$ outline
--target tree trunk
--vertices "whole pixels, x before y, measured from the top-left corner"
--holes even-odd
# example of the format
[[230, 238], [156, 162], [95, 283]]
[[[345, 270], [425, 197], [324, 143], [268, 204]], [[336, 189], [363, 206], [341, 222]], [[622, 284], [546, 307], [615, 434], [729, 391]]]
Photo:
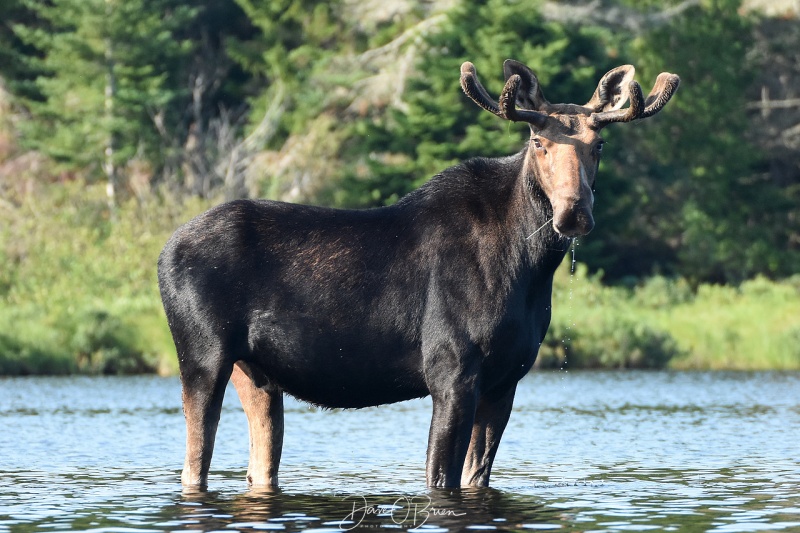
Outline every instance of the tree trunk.
[[[106, 83], [104, 95], [104, 112], [107, 131], [107, 138], [104, 152], [105, 158], [103, 166], [107, 181], [106, 187], [107, 201], [112, 214], [116, 212], [117, 200], [118, 174], [115, 159], [117, 141], [114, 129], [114, 107], [117, 90], [117, 84], [113, 51], [113, 44], [111, 38], [106, 38], [105, 43], [106, 77]], [[106, 12], [110, 17], [113, 7], [112, 0], [106, 0]]]

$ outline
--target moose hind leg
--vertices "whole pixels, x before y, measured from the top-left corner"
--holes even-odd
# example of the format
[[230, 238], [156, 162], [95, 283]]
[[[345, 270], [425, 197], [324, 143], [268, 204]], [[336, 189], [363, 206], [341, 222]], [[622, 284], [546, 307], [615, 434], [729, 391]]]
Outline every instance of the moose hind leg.
[[278, 487], [278, 471], [282, 451], [284, 427], [283, 391], [266, 386], [259, 388], [253, 378], [254, 370], [241, 360], [235, 364], [232, 379], [248, 420], [250, 454], [247, 475], [248, 485], [255, 487]]
[[187, 487], [202, 489], [206, 487], [218, 424], [226, 387], [232, 371], [232, 365], [224, 362], [224, 357], [209, 357], [204, 360], [217, 362], [219, 364], [204, 367], [181, 364], [181, 372], [183, 407], [187, 430], [185, 462], [181, 477], [182, 484]]
[[509, 419], [515, 392], [515, 387], [498, 398], [479, 398], [470, 443], [462, 473], [461, 486], [472, 486], [485, 487], [489, 486], [489, 480], [494, 459], [497, 452], [502, 435]]

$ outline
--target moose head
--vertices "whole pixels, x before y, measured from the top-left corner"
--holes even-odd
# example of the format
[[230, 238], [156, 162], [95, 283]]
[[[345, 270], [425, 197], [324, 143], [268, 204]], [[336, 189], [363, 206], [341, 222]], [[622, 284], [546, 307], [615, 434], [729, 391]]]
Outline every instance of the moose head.
[[[566, 238], [588, 234], [594, 227], [592, 212], [594, 200], [593, 189], [604, 142], [599, 133], [606, 125], [616, 122], [629, 122], [654, 115], [665, 106], [679, 86], [679, 76], [668, 73], [661, 73], [649, 95], [645, 99], [640, 84], [633, 80], [635, 69], [630, 65], [620, 66], [606, 73], [600, 81], [591, 99], [585, 105], [565, 104], [551, 104], [544, 97], [536, 75], [525, 65], [515, 60], [505, 60], [504, 65], [505, 85], [498, 102], [494, 101], [478, 80], [474, 65], [468, 61], [461, 65], [461, 84], [465, 93], [482, 108], [504, 119], [529, 124], [531, 135], [524, 166], [524, 174], [532, 177], [550, 201], [553, 211], [553, 229]], [[623, 107], [629, 101], [629, 107]]]

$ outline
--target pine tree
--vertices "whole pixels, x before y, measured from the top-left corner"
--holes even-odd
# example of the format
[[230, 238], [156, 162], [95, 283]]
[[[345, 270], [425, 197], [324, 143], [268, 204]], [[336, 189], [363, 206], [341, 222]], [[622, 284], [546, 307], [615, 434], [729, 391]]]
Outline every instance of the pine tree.
[[33, 116], [22, 133], [29, 147], [42, 151], [67, 168], [92, 169], [95, 176], [101, 173], [106, 178], [109, 203], [115, 204], [120, 168], [138, 152], [157, 161], [162, 143], [154, 120], [181, 94], [183, 83], [173, 78], [192, 51], [191, 42], [175, 39], [176, 32], [192, 20], [196, 11], [174, 0], [55, 0], [51, 3], [31, 2], [27, 4], [42, 23], [36, 26], [19, 24], [15, 27], [16, 35], [42, 55], [37, 66], [43, 73], [35, 82], [42, 99], [29, 98], [24, 101]]
[[27, 8], [23, 0], [4, 0], [0, 5], [0, 74], [7, 89], [12, 93], [22, 95], [28, 98], [36, 98], [41, 96], [35, 86], [34, 82], [39, 73], [36, 66], [37, 50], [23, 42], [14, 31], [14, 25], [24, 25], [33, 27], [40, 23], [37, 19], [32, 9]]

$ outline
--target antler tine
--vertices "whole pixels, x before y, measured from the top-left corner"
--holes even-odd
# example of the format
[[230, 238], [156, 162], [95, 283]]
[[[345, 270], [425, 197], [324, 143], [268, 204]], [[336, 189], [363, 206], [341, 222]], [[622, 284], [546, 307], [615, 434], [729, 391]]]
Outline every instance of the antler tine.
[[461, 75], [460, 80], [462, 88], [466, 95], [481, 107], [486, 110], [491, 112], [496, 115], [503, 117], [497, 103], [490, 97], [488, 93], [480, 83], [477, 78], [477, 74], [474, 65], [470, 62], [464, 62], [461, 67]]
[[512, 121], [529, 123], [540, 129], [545, 127], [547, 120], [547, 115], [535, 111], [520, 109], [516, 109], [516, 97], [521, 84], [521, 77], [517, 74], [510, 76], [505, 85], [499, 100], [499, 105], [501, 116]]
[[611, 123], [620, 122], [629, 122], [643, 117], [643, 114], [646, 108], [641, 86], [635, 81], [631, 81], [628, 86], [630, 102], [630, 106], [626, 109], [622, 109], [596, 113], [592, 113], [593, 124], [595, 128], [599, 129]]
[[663, 72], [658, 76], [653, 88], [645, 101], [645, 107], [643, 112], [641, 118], [645, 118], [653, 115], [660, 111], [667, 103], [677, 90], [680, 84], [680, 80], [679, 76], [667, 72]]

